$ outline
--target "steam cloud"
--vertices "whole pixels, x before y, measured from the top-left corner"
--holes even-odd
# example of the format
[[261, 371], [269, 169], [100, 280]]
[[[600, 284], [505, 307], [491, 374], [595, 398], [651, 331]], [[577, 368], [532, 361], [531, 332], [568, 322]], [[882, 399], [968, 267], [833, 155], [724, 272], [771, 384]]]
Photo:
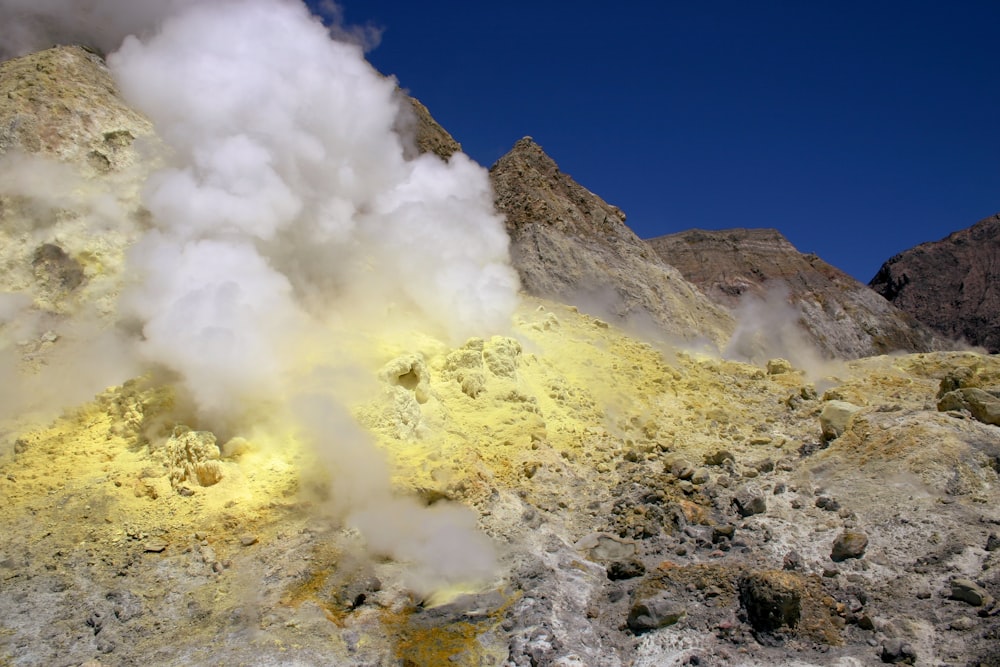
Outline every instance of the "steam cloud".
[[[343, 471], [354, 460], [376, 461], [379, 455], [329, 395], [298, 396], [304, 353], [331, 343], [336, 326], [366, 331], [423, 329], [457, 343], [468, 337], [506, 331], [517, 300], [517, 280], [508, 260], [507, 236], [495, 211], [486, 171], [460, 153], [445, 162], [430, 154], [407, 160], [406, 140], [394, 131], [403, 101], [392, 79], [383, 78], [365, 62], [360, 44], [333, 40], [328, 30], [298, 0], [177, 0], [137, 3], [127, 0], [95, 0], [82, 9], [72, 2], [7, 0], [0, 21], [5, 53], [22, 53], [55, 41], [82, 40], [110, 53], [107, 62], [127, 101], [149, 117], [170, 151], [164, 168], [150, 176], [142, 197], [153, 224], [133, 248], [128, 261], [134, 283], [121, 298], [121, 315], [142, 323], [138, 355], [144, 363], [171, 369], [194, 400], [204, 426], [233, 429], [264, 403], [296, 416], [304, 435], [330, 462], [337, 501], [376, 551], [412, 561], [422, 576], [446, 582], [449, 577], [482, 576], [492, 562], [488, 545], [460, 509], [424, 510], [393, 498], [386, 471], [373, 461], [360, 477]], [[392, 517], [407, 516], [408, 531], [384, 530]], [[465, 569], [447, 558], [464, 539]], [[444, 574], [437, 561], [457, 568]]]

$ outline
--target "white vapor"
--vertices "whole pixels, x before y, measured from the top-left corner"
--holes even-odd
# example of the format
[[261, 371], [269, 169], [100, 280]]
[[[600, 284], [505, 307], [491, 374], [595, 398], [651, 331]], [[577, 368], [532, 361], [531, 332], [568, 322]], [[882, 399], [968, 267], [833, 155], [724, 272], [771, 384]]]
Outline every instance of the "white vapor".
[[[410, 140], [395, 133], [403, 99], [393, 80], [380, 76], [365, 60], [358, 42], [333, 40], [330, 31], [297, 0], [183, 0], [163, 1], [91, 0], [82, 9], [72, 2], [8, 0], [0, 13], [0, 35], [10, 53], [45, 45], [45, 40], [80, 39], [111, 52], [106, 61], [125, 99], [149, 118], [169, 151], [162, 168], [148, 179], [142, 197], [153, 227], [132, 247], [127, 263], [131, 282], [120, 300], [122, 318], [142, 326], [137, 355], [146, 364], [171, 369], [196, 406], [201, 428], [235, 429], [263, 405], [297, 417], [302, 434], [330, 464], [336, 504], [368, 539], [373, 550], [407, 560], [429, 581], [438, 563], [457, 568], [440, 581], [482, 576], [492, 562], [487, 543], [466, 515], [453, 508], [424, 509], [393, 498], [384, 466], [353, 467], [356, 460], [378, 460], [379, 454], [327, 395], [321, 409], [301, 410], [298, 385], [305, 372], [303, 355], [336, 340], [332, 322], [357, 334], [418, 329], [458, 343], [471, 336], [506, 332], [517, 301], [517, 277], [509, 263], [507, 234], [494, 208], [487, 172], [460, 153], [446, 162], [431, 154], [408, 159]], [[464, 570], [446, 558], [464, 538], [470, 565]], [[383, 530], [400, 516], [407, 516], [407, 531]], [[323, 363], [338, 364], [327, 351]]]

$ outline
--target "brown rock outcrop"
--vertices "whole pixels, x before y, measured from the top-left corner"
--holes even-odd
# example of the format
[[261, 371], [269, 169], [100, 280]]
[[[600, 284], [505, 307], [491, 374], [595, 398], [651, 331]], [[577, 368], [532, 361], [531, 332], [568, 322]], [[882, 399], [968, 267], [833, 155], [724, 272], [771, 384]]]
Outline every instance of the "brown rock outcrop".
[[880, 354], [896, 350], [925, 351], [947, 346], [911, 316], [895, 308], [861, 283], [812, 254], [802, 254], [775, 229], [731, 229], [719, 231], [692, 230], [651, 239], [647, 242], [668, 263], [678, 268], [685, 278], [701, 288], [708, 297], [726, 306], [737, 307], [749, 296], [763, 302], [779, 299], [784, 303], [776, 305], [784, 311], [779, 318], [774, 313], [761, 317], [764, 328], [775, 326], [781, 317], [797, 320], [798, 329], [827, 357], [854, 358]]
[[446, 160], [453, 154], [462, 150], [461, 145], [434, 119], [425, 105], [415, 98], [406, 96], [410, 108], [402, 107], [398, 124], [399, 129], [405, 134], [412, 132], [418, 153], [431, 152]]
[[1000, 245], [1000, 213], [979, 221], [971, 227], [953, 233], [939, 241], [924, 243], [891, 258], [880, 269], [868, 285], [894, 305], [944, 335], [984, 347], [991, 353], [1000, 352]]
[[498, 210], [506, 215], [506, 227], [511, 239], [512, 260], [527, 293], [556, 298], [630, 322], [648, 324], [669, 336], [690, 340], [707, 339], [721, 345], [734, 329], [730, 314], [710, 301], [673, 267], [666, 264], [626, 226], [624, 213], [572, 180], [530, 137], [524, 137], [490, 169]]

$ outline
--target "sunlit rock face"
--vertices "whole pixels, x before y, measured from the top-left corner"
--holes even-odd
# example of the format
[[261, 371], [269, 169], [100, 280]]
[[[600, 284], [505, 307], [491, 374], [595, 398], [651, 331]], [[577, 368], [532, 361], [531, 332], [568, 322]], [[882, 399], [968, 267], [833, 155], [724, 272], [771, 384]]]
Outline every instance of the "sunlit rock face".
[[[1000, 430], [986, 416], [1000, 385], [1000, 360], [971, 352], [937, 352], [839, 361], [817, 374], [786, 358], [750, 364], [641, 339], [614, 323], [557, 300], [525, 296], [505, 329], [453, 342], [442, 327], [419, 330], [402, 310], [383, 330], [345, 315], [312, 325], [301, 347], [287, 346], [297, 372], [269, 401], [251, 404], [224, 429], [203, 425], [174, 373], [121, 363], [140, 326], [116, 319], [117, 285], [127, 278], [125, 253], [150, 224], [137, 202], [143, 176], [159, 166], [142, 160], [142, 118], [123, 111], [121, 118], [135, 118], [133, 157], [99, 171], [87, 157], [104, 134], [72, 130], [77, 146], [61, 143], [56, 172], [4, 156], [5, 175], [33, 177], [2, 201], [5, 269], [0, 305], [0, 345], [5, 365], [0, 442], [0, 664], [504, 665], [870, 665], [895, 656], [928, 664], [998, 664]], [[541, 261], [517, 265], [521, 275], [558, 288], [599, 261], [582, 250], [567, 250], [579, 268]], [[631, 243], [620, 217], [599, 243], [590, 228], [581, 240], [554, 215], [520, 223], [559, 227], [561, 248]], [[86, 51], [67, 50], [90, 70], [34, 89], [41, 109], [65, 109], [45, 101], [104, 70]], [[681, 339], [714, 338], [720, 310], [696, 310], [670, 324]], [[528, 170], [535, 194], [520, 201], [536, 207], [570, 187], [558, 173]], [[14, 410], [19, 393], [51, 401], [48, 415]], [[658, 263], [625, 259], [614, 270], [623, 279]], [[419, 131], [400, 146], [447, 146], [440, 133], [428, 144]], [[86, 104], [120, 106], [111, 89]], [[118, 223], [94, 238], [95, 215]], [[70, 134], [44, 112], [34, 122]], [[824, 435], [831, 410], [851, 406]], [[89, 110], [73, 104], [69, 128]], [[846, 534], [864, 548], [843, 549]]]
[[945, 348], [946, 341], [915, 320], [913, 316], [892, 306], [861, 283], [814, 255], [801, 253], [775, 229], [729, 229], [716, 231], [691, 230], [652, 239], [648, 242], [664, 261], [672, 265], [716, 302], [741, 311], [741, 321], [757, 317], [773, 328], [781, 318], [803, 333], [809, 344], [828, 357], [855, 358], [898, 351], [918, 352]]
[[944, 239], [921, 244], [888, 260], [870, 282], [871, 287], [899, 308], [944, 335], [986, 348], [992, 354], [1000, 351], [1000, 267], [1000, 213], [981, 220], [971, 227], [953, 233]]
[[587, 311], [615, 318], [647, 333], [692, 342], [700, 340], [722, 346], [733, 330], [733, 320], [726, 311], [710, 302], [675, 269], [667, 265], [625, 225], [625, 214], [573, 180], [529, 136], [518, 141], [509, 153], [500, 158], [490, 171], [498, 210], [504, 214], [511, 243], [512, 260], [528, 293], [575, 303]]

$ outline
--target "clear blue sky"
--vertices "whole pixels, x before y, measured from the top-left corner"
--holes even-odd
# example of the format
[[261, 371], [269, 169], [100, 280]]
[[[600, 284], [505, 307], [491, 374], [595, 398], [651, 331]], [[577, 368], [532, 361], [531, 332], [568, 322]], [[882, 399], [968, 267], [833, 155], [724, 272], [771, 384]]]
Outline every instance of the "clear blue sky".
[[691, 228], [776, 227], [802, 252], [813, 252], [866, 283], [891, 255], [925, 241], [939, 239], [1000, 210], [1000, 0], [812, 1], [605, 2], [342, 0], [345, 22], [382, 28], [381, 43], [368, 54], [370, 62], [424, 102], [474, 159], [488, 167], [524, 135], [531, 135], [575, 180], [626, 212], [629, 226], [644, 238]]

